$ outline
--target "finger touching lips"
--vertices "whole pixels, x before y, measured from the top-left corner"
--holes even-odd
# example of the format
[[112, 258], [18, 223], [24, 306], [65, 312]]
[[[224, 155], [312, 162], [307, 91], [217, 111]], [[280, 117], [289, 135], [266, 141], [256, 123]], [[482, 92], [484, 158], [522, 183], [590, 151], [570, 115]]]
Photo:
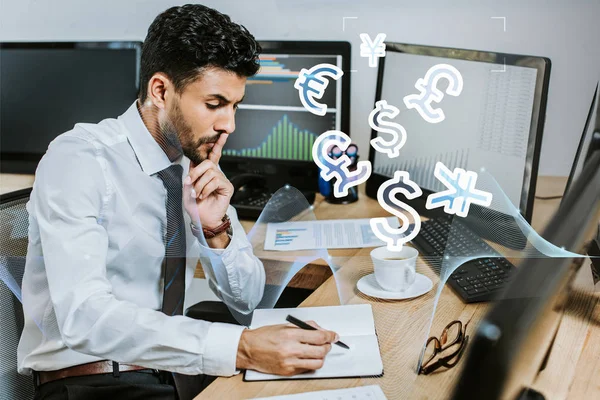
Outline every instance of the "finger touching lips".
[[219, 161], [222, 153], [222, 150], [227, 140], [228, 136], [228, 134], [221, 134], [219, 138], [216, 142], [212, 148], [208, 157], [212, 161], [217, 165]]

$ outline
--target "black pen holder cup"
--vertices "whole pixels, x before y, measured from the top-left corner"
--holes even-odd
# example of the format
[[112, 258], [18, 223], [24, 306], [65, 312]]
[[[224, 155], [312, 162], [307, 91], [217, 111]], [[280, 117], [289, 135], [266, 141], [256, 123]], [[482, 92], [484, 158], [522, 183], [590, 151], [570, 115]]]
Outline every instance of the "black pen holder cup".
[[335, 204], [349, 204], [358, 201], [358, 191], [356, 186], [348, 189], [348, 195], [338, 198], [333, 195], [334, 190], [333, 187], [335, 179], [333, 179], [329, 182], [330, 188], [329, 195], [324, 198], [328, 203]]

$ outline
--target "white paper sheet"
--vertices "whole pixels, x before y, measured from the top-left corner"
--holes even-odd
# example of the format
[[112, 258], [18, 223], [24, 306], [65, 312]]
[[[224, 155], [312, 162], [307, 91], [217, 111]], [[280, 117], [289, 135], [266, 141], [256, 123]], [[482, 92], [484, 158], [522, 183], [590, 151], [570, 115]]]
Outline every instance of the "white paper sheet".
[[[331, 249], [372, 247], [385, 246], [384, 242], [377, 238], [372, 231], [369, 223], [370, 219], [348, 219], [313, 221], [302, 221], [279, 223], [271, 223], [267, 224], [264, 249], [276, 251], [288, 251], [318, 249], [322, 248]], [[400, 223], [397, 217], [387, 217], [390, 227], [399, 228]]]
[[367, 386], [362, 386], [349, 388], [330, 390], [317, 391], [288, 395], [284, 395], [265, 398], [260, 398], [255, 400], [388, 400], [379, 385], [369, 385]]

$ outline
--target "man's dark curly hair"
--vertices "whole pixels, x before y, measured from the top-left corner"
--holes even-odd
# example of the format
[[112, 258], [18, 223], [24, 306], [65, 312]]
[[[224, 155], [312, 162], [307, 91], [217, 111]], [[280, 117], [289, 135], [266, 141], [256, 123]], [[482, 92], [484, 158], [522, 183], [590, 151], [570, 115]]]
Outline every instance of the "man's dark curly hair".
[[139, 98], [142, 103], [146, 100], [149, 80], [156, 72], [163, 72], [170, 78], [179, 93], [190, 83], [197, 79], [206, 67], [218, 67], [233, 72], [242, 77], [250, 77], [257, 73], [259, 66], [258, 56], [261, 51], [260, 46], [246, 28], [231, 21], [230, 17], [206, 6], [195, 4], [189, 4], [170, 8], [157, 16], [150, 26], [142, 47]]

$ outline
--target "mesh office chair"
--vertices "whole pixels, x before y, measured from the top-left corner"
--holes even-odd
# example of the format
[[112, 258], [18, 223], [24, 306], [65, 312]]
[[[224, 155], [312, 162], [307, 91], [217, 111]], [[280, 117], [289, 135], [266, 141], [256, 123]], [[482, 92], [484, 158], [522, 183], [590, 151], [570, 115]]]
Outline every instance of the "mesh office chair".
[[23, 327], [24, 316], [20, 298], [21, 293], [20, 289], [25, 265], [25, 258], [27, 250], [28, 224], [28, 214], [25, 207], [31, 192], [31, 188], [0, 195], [0, 400], [23, 400], [32, 399], [34, 394], [32, 377], [18, 374], [17, 369], [17, 348]]

